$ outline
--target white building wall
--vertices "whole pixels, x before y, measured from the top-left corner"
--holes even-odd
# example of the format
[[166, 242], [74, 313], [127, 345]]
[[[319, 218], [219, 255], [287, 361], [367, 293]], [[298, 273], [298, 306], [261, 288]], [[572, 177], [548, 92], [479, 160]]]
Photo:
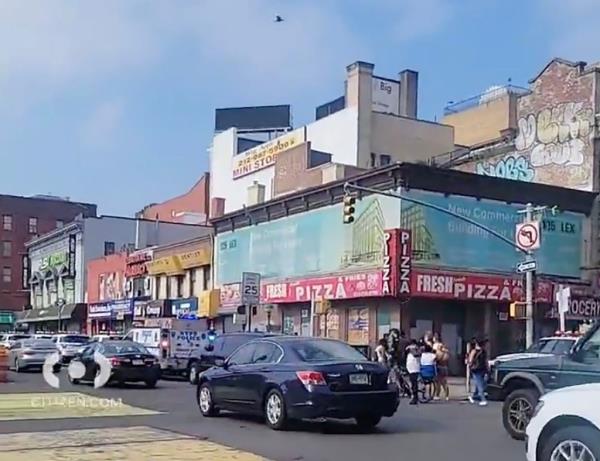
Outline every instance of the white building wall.
[[311, 146], [312, 150], [317, 150], [332, 154], [332, 162], [337, 163], [341, 163], [356, 166], [357, 162], [358, 130], [358, 110], [354, 107], [349, 107], [312, 123], [306, 126], [306, 134], [307, 140], [311, 142]]

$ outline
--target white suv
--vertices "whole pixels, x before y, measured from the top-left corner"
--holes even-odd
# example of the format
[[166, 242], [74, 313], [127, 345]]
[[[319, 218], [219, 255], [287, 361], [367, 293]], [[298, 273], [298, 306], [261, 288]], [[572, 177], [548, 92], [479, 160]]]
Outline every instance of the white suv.
[[586, 384], [577, 386], [563, 388], [542, 396], [527, 429], [527, 460], [532, 461], [568, 461], [572, 460], [587, 461], [600, 461], [600, 384]]

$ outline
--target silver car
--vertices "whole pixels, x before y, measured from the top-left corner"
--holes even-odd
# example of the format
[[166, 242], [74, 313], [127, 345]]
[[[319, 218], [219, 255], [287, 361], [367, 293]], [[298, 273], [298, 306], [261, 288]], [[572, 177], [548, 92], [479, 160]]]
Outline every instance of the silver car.
[[25, 339], [30, 339], [31, 335], [23, 333], [8, 333], [1, 336], [0, 341], [0, 346], [2, 346], [6, 348], [10, 348], [14, 343], [14, 342]]
[[39, 339], [23, 339], [13, 343], [9, 350], [9, 367], [18, 373], [29, 368], [39, 368], [41, 369], [48, 355], [57, 352], [56, 346], [51, 340]]
[[68, 363], [74, 356], [78, 354], [81, 348], [89, 343], [90, 339], [89, 336], [80, 334], [58, 334], [53, 337], [52, 341], [55, 343], [60, 355], [60, 359], [62, 363]]

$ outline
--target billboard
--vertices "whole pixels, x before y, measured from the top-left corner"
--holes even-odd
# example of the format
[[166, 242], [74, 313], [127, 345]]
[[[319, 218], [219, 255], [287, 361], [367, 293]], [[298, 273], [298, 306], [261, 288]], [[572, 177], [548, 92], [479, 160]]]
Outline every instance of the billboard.
[[[434, 209], [402, 200], [402, 218], [399, 227], [412, 230], [413, 265], [460, 268], [474, 271], [503, 272], [514, 272], [517, 263], [523, 260], [523, 254], [496, 237], [474, 225]], [[565, 212], [555, 217], [544, 217], [541, 224], [541, 248], [533, 253], [537, 261], [539, 273], [569, 277], [580, 277], [583, 215]], [[516, 224], [523, 220], [523, 216], [517, 212], [524, 206], [464, 196], [451, 196], [447, 197], [442, 194], [415, 190], [403, 193], [408, 197], [417, 199], [466, 217], [495, 231], [514, 242]]]
[[256, 272], [261, 274], [263, 279], [291, 277], [311, 277], [342, 272], [363, 272], [367, 269], [382, 268], [384, 263], [385, 230], [398, 227], [400, 206], [399, 200], [393, 198], [370, 196], [356, 203], [356, 221], [351, 225], [343, 224], [342, 203], [318, 209], [216, 236], [216, 283], [220, 285], [240, 282], [243, 272]]
[[230, 128], [234, 127], [239, 131], [268, 131], [278, 129], [286, 129], [291, 128], [291, 112], [290, 105], [275, 105], [271, 106], [242, 107], [234, 108], [223, 108], [215, 110], [215, 131], [224, 131]]
[[372, 79], [372, 110], [376, 112], [399, 115], [400, 86], [400, 82], [374, 76]]

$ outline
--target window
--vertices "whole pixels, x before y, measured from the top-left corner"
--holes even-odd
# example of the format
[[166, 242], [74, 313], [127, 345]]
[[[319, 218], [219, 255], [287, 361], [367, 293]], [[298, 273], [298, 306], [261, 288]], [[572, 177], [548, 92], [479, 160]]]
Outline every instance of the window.
[[202, 269], [203, 275], [203, 290], [208, 290], [210, 285], [210, 270], [208, 266], [206, 266]]
[[4, 231], [12, 231], [13, 229], [13, 219], [11, 215], [3, 215], [2, 218], [2, 227]]
[[3, 241], [2, 244], [2, 256], [5, 257], [11, 257], [12, 253], [12, 242], [10, 241]]
[[336, 360], [361, 361], [368, 360], [362, 354], [347, 344], [338, 341], [328, 340], [308, 340], [304, 341], [298, 341], [294, 343], [293, 348], [303, 362], [314, 362]]
[[35, 217], [30, 217], [28, 223], [28, 230], [29, 234], [37, 234], [38, 232], [38, 219]]
[[56, 228], [63, 228], [64, 226], [64, 221], [62, 220], [56, 220]]
[[3, 267], [2, 274], [2, 281], [5, 283], [11, 283], [12, 281], [12, 272], [11, 267]]
[[178, 275], [177, 277], [176, 275], [177, 295], [178, 298], [183, 298], [184, 296], [184, 287], [185, 275]]
[[370, 167], [374, 168], [375, 166], [376, 168], [376, 155], [375, 153], [371, 153], [370, 156]]
[[263, 363], [273, 363], [277, 361], [282, 355], [281, 349], [275, 345], [271, 343], [267, 342], [261, 342], [256, 345], [252, 363], [260, 364]]
[[115, 242], [105, 241], [104, 244], [104, 255], [107, 256], [115, 254]]
[[600, 364], [600, 328], [598, 328], [591, 336], [587, 338], [581, 347], [580, 353], [581, 361], [586, 364], [595, 365]]
[[198, 269], [191, 268], [190, 273], [190, 296], [196, 296], [196, 291], [197, 271]]
[[235, 335], [218, 337], [215, 341], [215, 350], [220, 350], [222, 356], [227, 357], [233, 353], [237, 348], [244, 344], [253, 339], [251, 335], [236, 334]]
[[571, 350], [576, 341], [573, 340], [558, 340], [555, 345], [553, 349], [553, 354], [558, 355], [567, 355]]
[[243, 346], [239, 349], [230, 357], [228, 361], [230, 365], [243, 365], [252, 363], [256, 346], [255, 344], [248, 344]]
[[380, 157], [380, 166], [382, 166], [389, 165], [391, 162], [391, 156], [387, 154], [381, 154]]

